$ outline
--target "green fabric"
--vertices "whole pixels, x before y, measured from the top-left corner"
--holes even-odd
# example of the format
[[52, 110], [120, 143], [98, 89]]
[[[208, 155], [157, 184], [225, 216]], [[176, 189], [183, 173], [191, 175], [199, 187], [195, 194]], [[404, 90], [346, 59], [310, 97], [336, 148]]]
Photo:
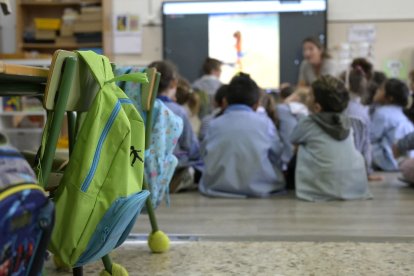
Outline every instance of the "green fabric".
[[[131, 145], [137, 151], [139, 156], [143, 159], [145, 141], [144, 124], [141, 117], [132, 104], [124, 104], [129, 100], [122, 90], [113, 83], [114, 77], [109, 60], [105, 57], [90, 51], [78, 51], [79, 58], [91, 71], [101, 88], [86, 115], [76, 140], [76, 143], [63, 177], [54, 199], [56, 204], [56, 226], [53, 232], [50, 246], [50, 250], [55, 254], [66, 264], [73, 266], [87, 247], [89, 241], [102, 217], [115, 200], [142, 191], [143, 173], [143, 162], [138, 160], [132, 165], [133, 154], [131, 152]], [[142, 75], [128, 76], [127, 79], [143, 82], [147, 79]], [[120, 103], [121, 107], [114, 118], [114, 111]], [[92, 178], [86, 190], [85, 188], [88, 178]], [[94, 160], [98, 160], [93, 174]], [[113, 122], [108, 129], [108, 122]], [[101, 151], [98, 150], [101, 142]], [[107, 136], [103, 135], [107, 131]]]

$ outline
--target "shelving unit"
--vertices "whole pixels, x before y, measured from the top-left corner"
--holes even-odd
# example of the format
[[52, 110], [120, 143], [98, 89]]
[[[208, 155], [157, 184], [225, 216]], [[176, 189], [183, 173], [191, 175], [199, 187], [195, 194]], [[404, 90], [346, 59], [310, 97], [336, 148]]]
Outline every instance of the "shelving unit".
[[[9, 139], [11, 144], [20, 150], [25, 150], [36, 151], [41, 142], [41, 138], [44, 125], [46, 121], [46, 111], [32, 111], [0, 111], [0, 131], [4, 133]], [[29, 127], [28, 123], [30, 124], [33, 119], [37, 122]], [[20, 125], [25, 119], [28, 122], [26, 124]]]
[[[110, 12], [111, 2], [110, 0], [75, 0], [71, 1], [61, 0], [16, 0], [16, 12], [17, 16], [16, 25], [16, 40], [17, 52], [29, 52], [33, 51], [45, 54], [52, 54], [55, 50], [59, 49], [74, 50], [82, 48], [102, 48], [103, 52], [107, 54], [109, 46], [108, 47], [109, 41], [105, 37], [110, 31], [110, 27], [112, 21]], [[102, 42], [90, 42], [80, 43], [76, 42], [72, 43], [66, 42], [57, 43], [53, 38], [43, 42], [40, 39], [34, 43], [24, 38], [27, 33], [35, 34], [35, 18], [62, 18], [65, 9], [70, 8], [78, 12], [80, 12], [85, 5], [97, 5], [101, 7], [101, 15], [100, 19], [102, 20], [101, 27], [98, 31], [102, 33]], [[65, 35], [66, 38], [70, 37], [75, 41], [75, 36]], [[58, 36], [61, 36], [60, 29], [56, 31]]]

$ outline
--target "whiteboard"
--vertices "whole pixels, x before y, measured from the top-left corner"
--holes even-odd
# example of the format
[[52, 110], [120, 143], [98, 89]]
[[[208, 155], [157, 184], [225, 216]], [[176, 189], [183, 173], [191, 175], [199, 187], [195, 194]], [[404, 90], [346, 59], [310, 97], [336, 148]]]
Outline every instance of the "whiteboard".
[[328, 21], [351, 21], [364, 20], [371, 21], [394, 20], [414, 20], [414, 0], [328, 0]]

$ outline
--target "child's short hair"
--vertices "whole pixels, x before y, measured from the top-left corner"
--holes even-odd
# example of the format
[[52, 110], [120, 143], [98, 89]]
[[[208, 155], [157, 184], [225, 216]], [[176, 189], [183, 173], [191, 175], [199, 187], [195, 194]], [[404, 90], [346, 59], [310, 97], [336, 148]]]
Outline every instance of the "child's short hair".
[[228, 88], [227, 97], [227, 101], [229, 105], [236, 104], [243, 104], [252, 107], [258, 103], [260, 96], [260, 92], [258, 87], [255, 81], [251, 79], [248, 74], [241, 73], [234, 77], [231, 81]]
[[212, 73], [213, 70], [220, 70], [221, 66], [222, 66], [222, 62], [216, 59], [208, 57], [204, 62], [202, 69], [203, 69], [203, 73], [208, 75]]
[[400, 80], [393, 78], [391, 78], [385, 82], [385, 96], [390, 99], [392, 98], [392, 103], [398, 105], [402, 107], [406, 107], [408, 103], [409, 93], [409, 89], [407, 85], [403, 82]]
[[157, 69], [157, 70], [161, 75], [160, 81], [158, 89], [158, 93], [161, 93], [167, 90], [171, 82], [172, 81], [177, 79], [178, 75], [176, 66], [172, 63], [168, 61], [155, 61], [148, 65], [149, 68], [153, 67]]
[[343, 111], [347, 108], [349, 100], [349, 93], [345, 87], [344, 83], [338, 79], [333, 77], [334, 76], [326, 75], [322, 76], [315, 81], [311, 85], [314, 97], [315, 102], [321, 106], [323, 112], [334, 112], [338, 113]]
[[217, 90], [215, 94], [214, 99], [217, 105], [221, 106], [223, 104], [223, 100], [228, 97], [227, 96], [228, 86], [230, 85], [224, 84]]
[[294, 93], [295, 89], [295, 87], [290, 85], [287, 85], [281, 89], [280, 92], [280, 96], [282, 99], [286, 99], [287, 98]]

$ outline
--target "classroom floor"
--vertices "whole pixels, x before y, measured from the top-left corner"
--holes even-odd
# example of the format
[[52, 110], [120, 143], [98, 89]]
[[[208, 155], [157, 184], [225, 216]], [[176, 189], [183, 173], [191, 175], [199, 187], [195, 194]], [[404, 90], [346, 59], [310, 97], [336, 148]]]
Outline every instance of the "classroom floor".
[[[172, 195], [170, 209], [162, 204], [156, 212], [160, 228], [170, 235], [172, 242], [170, 252], [163, 254], [150, 254], [145, 242], [146, 235], [150, 230], [149, 222], [146, 215], [140, 216], [129, 240], [124, 246], [112, 253], [114, 260], [125, 266], [131, 275], [414, 275], [414, 189], [399, 181], [398, 174], [384, 174], [385, 181], [371, 183], [371, 190], [374, 196], [374, 200], [346, 202], [310, 203], [297, 200], [290, 194], [276, 198], [239, 200], [235, 199], [213, 199], [204, 197], [195, 192]], [[85, 267], [85, 275], [97, 275], [102, 266], [99, 262]], [[47, 264], [48, 275], [71, 275], [66, 272], [56, 272], [50, 260]]]

